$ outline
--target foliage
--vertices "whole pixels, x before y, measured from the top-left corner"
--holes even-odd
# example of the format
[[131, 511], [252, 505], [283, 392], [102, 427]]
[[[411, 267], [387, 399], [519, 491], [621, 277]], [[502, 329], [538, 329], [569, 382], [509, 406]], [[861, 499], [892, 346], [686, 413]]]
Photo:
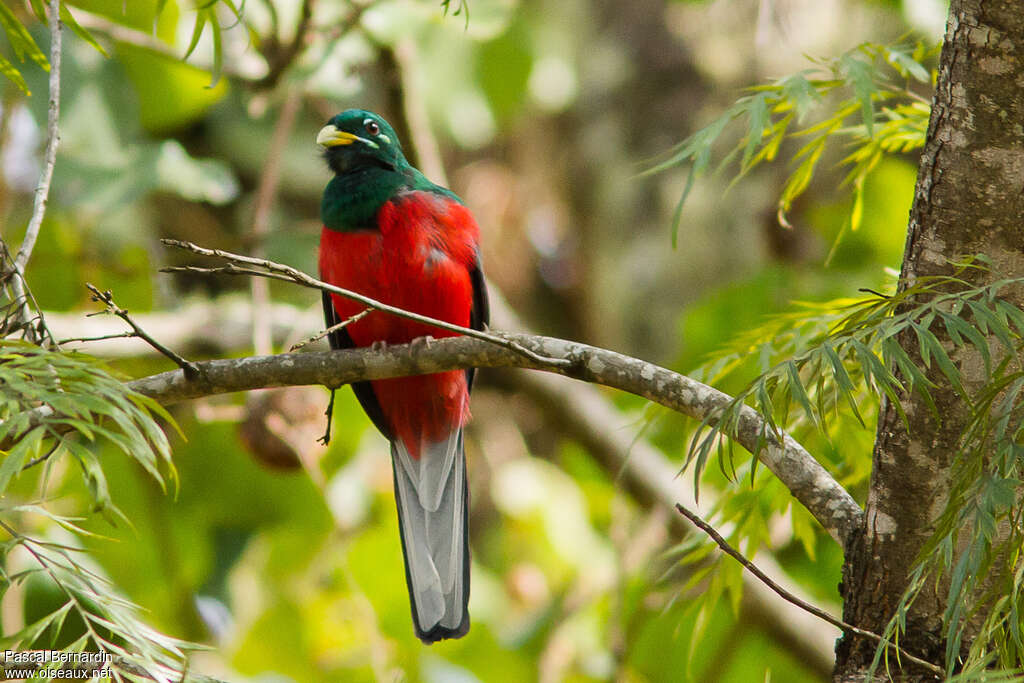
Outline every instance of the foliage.
[[[944, 618], [947, 639], [946, 670], [982, 671], [994, 664], [1012, 671], [1024, 665], [1021, 633], [1024, 629], [1021, 517], [1024, 512], [1018, 493], [1024, 474], [1022, 461], [1024, 426], [1020, 402], [1024, 381], [1020, 360], [1024, 341], [1024, 313], [1000, 294], [1024, 285], [1024, 278], [1003, 278], [975, 287], [962, 278], [966, 270], [989, 272], [981, 257], [959, 264], [955, 275], [923, 278], [894, 294], [803, 305], [801, 310], [776, 317], [736, 341], [704, 369], [705, 378], [715, 383], [744, 367], [747, 358], [758, 358], [764, 370], [720, 412], [706, 419], [692, 437], [687, 458], [697, 485], [712, 453], [717, 453], [724, 472], [737, 476], [728, 435], [737, 424], [741, 410], [749, 403], [767, 420], [762, 445], [778, 437], [784, 429], [803, 438], [812, 430], [827, 437], [844, 424], [843, 413], [853, 416], [865, 431], [873, 423], [864, 419], [866, 403], [873, 414], [884, 395], [910, 430], [900, 399], [911, 391], [921, 395], [938, 424], [943, 418], [930, 395], [937, 382], [947, 381], [971, 412], [953, 460], [953, 491], [929, 544], [922, 550], [915, 577], [886, 636], [894, 639], [905, 627], [906, 612], [916, 595], [940, 575], [948, 577], [948, 605]], [[749, 523], [757, 519], [750, 493], [729, 493], [719, 516], [734, 525], [733, 537], [755, 548], [764, 541], [765, 525]], [[982, 376], [967, 379], [958, 364], [964, 350], [982, 358]], [[850, 463], [865, 456], [848, 448], [838, 462], [826, 462], [848, 483]], [[703, 562], [712, 545], [697, 542], [686, 549], [684, 563]], [[709, 601], [726, 591], [736, 594], [738, 580], [712, 579]], [[960, 650], [967, 627], [978, 619], [985, 623], [965, 656]], [[755, 480], [757, 454], [742, 471]], [[804, 544], [813, 553], [813, 533]], [[917, 352], [904, 350], [909, 341]], [[766, 486], [763, 476], [756, 486]]]
[[[0, 521], [0, 527], [11, 537], [0, 546], [0, 593], [20, 584], [24, 586], [34, 580], [53, 584], [67, 602], [14, 633], [0, 637], [0, 645], [6, 650], [25, 650], [49, 647], [71, 652], [103, 652], [113, 656], [111, 668], [118, 680], [151, 680], [168, 682], [182, 679], [184, 650], [195, 646], [183, 641], [163, 635], [146, 624], [139, 606], [120, 596], [113, 584], [94, 567], [82, 548], [55, 540], [39, 540], [20, 533], [8, 523]], [[41, 505], [29, 504], [0, 509], [7, 519], [39, 514], [67, 531], [80, 536], [89, 534], [76, 524], [76, 519], [56, 515]], [[13, 552], [22, 548], [36, 565], [8, 572]], [[74, 628], [67, 618], [72, 614], [79, 618]], [[80, 630], [81, 635], [68, 637]]]
[[[854, 201], [847, 227], [856, 231], [863, 218], [863, 191], [866, 178], [885, 154], [908, 152], [923, 146], [930, 110], [928, 102], [912, 91], [911, 82], [931, 83], [932, 76], [924, 64], [937, 54], [937, 46], [863, 44], [836, 58], [815, 60], [817, 65], [753, 89], [712, 122], [677, 145], [668, 158], [646, 172], [652, 174], [689, 163], [690, 170], [673, 218], [671, 239], [676, 247], [682, 210], [696, 179], [710, 168], [714, 145], [734, 120], [745, 122], [745, 135], [717, 165], [721, 169], [740, 159], [732, 183], [737, 182], [761, 163], [776, 161], [785, 140], [807, 140], [791, 157], [795, 166], [778, 198], [778, 218], [782, 225], [788, 225], [786, 215], [795, 200], [808, 188], [829, 141], [838, 138], [854, 149], [840, 163], [850, 168], [842, 184], [852, 186]], [[826, 110], [812, 125], [806, 123], [810, 115]]]
[[[155, 416], [174, 423], [160, 404], [132, 391], [97, 361], [72, 353], [45, 349], [23, 341], [0, 341], [0, 443], [6, 444], [0, 471], [0, 499], [13, 500], [8, 490], [28, 470], [35, 468], [51, 471], [64, 455], [77, 464], [92, 501], [91, 509], [130, 524], [113, 502], [98, 451], [104, 442], [133, 459], [162, 486], [175, 478], [168, 441]], [[67, 601], [0, 642], [4, 649], [37, 647], [47, 639], [72, 651], [101, 651], [115, 655], [128, 673], [141, 671], [164, 681], [180, 670], [185, 642], [161, 635], [146, 624], [135, 604], [118, 595], [110, 581], [90, 565], [81, 548], [66, 540], [42, 540], [18, 530], [34, 515], [51, 521], [66, 534], [84, 535], [75, 518], [52, 513], [43, 501], [0, 507], [0, 526], [9, 536], [0, 549], [1, 593], [37, 577], [54, 584]], [[73, 612], [81, 618], [81, 634], [65, 643], [65, 620]], [[12, 552], [22, 549], [32, 562], [21, 559], [20, 569], [12, 570]], [[43, 491], [48, 477], [43, 475]]]
[[[186, 59], [195, 49], [206, 25], [210, 24], [213, 37], [214, 54], [211, 87], [216, 84], [220, 77], [223, 54], [220, 37], [221, 30], [216, 11], [218, 6], [222, 4], [240, 21], [241, 17], [240, 10], [232, 0], [206, 0], [195, 7], [196, 17], [191, 41], [185, 55]], [[35, 39], [27, 29], [23, 20], [4, 3], [0, 3], [0, 24], [17, 59], [24, 64], [26, 56], [43, 69], [49, 72], [49, 60], [39, 47]], [[80, 25], [65, 2], [60, 0], [60, 20], [84, 41], [106, 57], [107, 52], [91, 33]], [[20, 69], [6, 55], [0, 55], [0, 73], [9, 79], [27, 95], [31, 94], [25, 78]], [[29, 0], [36, 19], [43, 23], [48, 23], [47, 6], [43, 0]], [[167, 4], [167, 0], [157, 0], [154, 16], [154, 28]]]
[[[228, 8], [236, 20], [240, 22], [242, 18], [240, 10], [232, 0], [208, 0], [197, 5], [195, 21], [188, 46], [185, 51], [184, 60], [192, 55], [198, 45], [206, 26], [210, 26], [213, 50], [213, 62], [211, 72], [211, 81], [209, 87], [214, 87], [220, 79], [223, 65], [223, 54], [222, 29], [217, 16], [217, 4], [222, 4]], [[153, 20], [157, 22], [166, 4], [166, 0], [159, 0], [156, 9], [156, 18]]]
[[[804, 194], [832, 139], [853, 141], [847, 162], [861, 229], [843, 243], [870, 242], [873, 250], [853, 250], [841, 274], [764, 255], [732, 269], [733, 246], [709, 224], [709, 262], [694, 254], [661, 267], [691, 276], [687, 288], [655, 271], [667, 215], [651, 209], [644, 183], [628, 182], [622, 169], [678, 128], [660, 129], [642, 95], [668, 51], [625, 49], [586, 2], [475, 0], [472, 24], [441, 18], [469, 8], [446, 0], [317, 3], [313, 22], [276, 89], [237, 67], [262, 59], [269, 64], [287, 41], [298, 2], [235, 3], [93, 0], [73, 5], [174, 47], [175, 52], [115, 41], [110, 61], [79, 41], [68, 41], [61, 126], [62, 141], [50, 211], [27, 275], [48, 311], [82, 307], [81, 280], [92, 279], [137, 311], [164, 311], [198, 290], [205, 301], [233, 284], [151, 278], [166, 256], [150, 246], [157, 236], [188, 238], [242, 251], [262, 243], [271, 259], [315, 268], [316, 208], [325, 173], [311, 143], [327, 107], [359, 105], [399, 111], [422, 101], [396, 102], [394, 56], [413, 54], [430, 116], [441, 131], [453, 187], [492, 194], [467, 198], [481, 220], [489, 275], [530, 318], [555, 320], [571, 338], [594, 332], [572, 324], [589, 317], [622, 349], [636, 317], [614, 320], [635, 288], [646, 302], [638, 316], [667, 330], [668, 353], [691, 340], [663, 323], [700, 300], [712, 312], [698, 333], [715, 345], [750, 318], [791, 298], [834, 297], [854, 278], [873, 286], [896, 252], [875, 249], [881, 231], [900, 232], [879, 216], [906, 217], [890, 188], [864, 191], [891, 157], [920, 143], [928, 108], [909, 88], [932, 55], [913, 48], [868, 46], [750, 93], [714, 136], [704, 135], [703, 173], [732, 121], [742, 120], [748, 133], [728, 157], [752, 185], [773, 184], [766, 161], [785, 157], [789, 138], [813, 140], [785, 187]], [[556, 426], [499, 405], [485, 380], [477, 390], [469, 437], [473, 494], [473, 628], [467, 638], [425, 649], [411, 636], [386, 450], [348, 392], [339, 392], [334, 443], [325, 454], [308, 447], [320, 432], [324, 397], [312, 390], [314, 435], [302, 442], [303, 468], [285, 473], [258, 462], [236, 423], [254, 412], [241, 398], [204, 402], [175, 411], [188, 441], [169, 435], [180, 480], [175, 498], [135, 458], [117, 457], [125, 439], [110, 417], [82, 416], [96, 440], [67, 435], [101, 465], [112, 529], [100, 514], [76, 519], [95, 504], [91, 480], [66, 467], [78, 462], [66, 447], [8, 484], [0, 518], [16, 532], [7, 555], [11, 576], [33, 569], [10, 594], [45, 638], [88, 625], [119, 646], [154, 629], [216, 647], [195, 665], [231, 669], [240, 677], [286, 676], [294, 680], [530, 680], [761, 680], [769, 671], [791, 682], [817, 680], [798, 655], [759, 624], [736, 618], [738, 567], [694, 562], [695, 574], [679, 574], [662, 555], [664, 519], [625, 496], [621, 482]], [[822, 601], [834, 601], [841, 554], [784, 488], [751, 460], [721, 469], [756, 486], [731, 488], [723, 473], [706, 466], [703, 485], [725, 493], [720, 513], [741, 548], [752, 554], [781, 525], [788, 533], [771, 549], [790, 574]], [[867, 477], [870, 436], [851, 408], [826, 355], [795, 364], [820, 430], [792, 390], [774, 423], [795, 432], [855, 492]], [[777, 373], [771, 395], [792, 379], [784, 362], [814, 348], [856, 307], [882, 303], [867, 298], [812, 306], [776, 329], [781, 347], [744, 340]], [[283, 152], [281, 185], [265, 240], [248, 233], [282, 101], [288, 91], [301, 93], [299, 120]], [[877, 396], [846, 346], [840, 354], [862, 422], [871, 424]], [[21, 74], [36, 96], [14, 101], [45, 121], [44, 73], [28, 67]], [[664, 421], [649, 432], [670, 458], [693, 428]], [[750, 362], [713, 368], [716, 381], [731, 383], [754, 372]], [[153, 358], [131, 358], [117, 366], [137, 376], [165, 369]], [[151, 655], [173, 669], [185, 644], [153, 637], [168, 646]], [[604, 10], [627, 31], [638, 31], [629, 3]], [[598, 242], [594, 219], [629, 241], [620, 250]], [[109, 599], [146, 606], [116, 618], [101, 609]], [[27, 550], [41, 551], [70, 594], [57, 587]], [[583, 183], [563, 182], [563, 169], [599, 169]], [[275, 299], [310, 306], [306, 294], [272, 289]], [[638, 403], [619, 397], [623, 425], [639, 415]], [[643, 212], [626, 214], [622, 201], [631, 194], [642, 197]], [[148, 443], [158, 474], [168, 471], [164, 452]], [[813, 229], [829, 232], [821, 209], [806, 216]], [[910, 192], [910, 163], [900, 160], [900, 188]], [[749, 284], [729, 302], [715, 297], [740, 282]], [[628, 109], [637, 113], [631, 125], [608, 125]], [[692, 538], [689, 559], [700, 560], [704, 545]], [[811, 374], [832, 372], [819, 394]], [[216, 298], [227, 324], [232, 298]], [[627, 286], [599, 289], [623, 272]], [[669, 117], [674, 127], [691, 119], [688, 110]], [[727, 36], [731, 50], [747, 50], [738, 36]], [[186, 51], [206, 72], [177, 60]], [[487, 215], [488, 204], [509, 207], [509, 212]], [[714, 220], [738, 211], [724, 205]], [[67, 572], [92, 582], [84, 589]]]
[[45, 349], [24, 342], [4, 341], [0, 346], [0, 381], [4, 387], [0, 400], [0, 443], [13, 443], [0, 467], [0, 495], [24, 470], [42, 463], [61, 452], [69, 453], [79, 463], [93, 497], [95, 510], [117, 514], [117, 509], [109, 497], [108, 488], [96, 455], [79, 442], [79, 438], [91, 443], [106, 439], [137, 461], [162, 484], [161, 462], [173, 473], [168, 440], [153, 418], [154, 414], [170, 421], [170, 416], [163, 407], [147, 397], [130, 390], [101, 365], [87, 357]]

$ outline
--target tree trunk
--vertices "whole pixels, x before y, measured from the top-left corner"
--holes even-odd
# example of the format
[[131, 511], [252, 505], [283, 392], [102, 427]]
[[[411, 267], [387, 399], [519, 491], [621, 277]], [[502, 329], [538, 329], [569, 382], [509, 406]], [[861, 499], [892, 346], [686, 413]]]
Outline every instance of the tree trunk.
[[[1019, 1], [952, 0], [926, 145], [923, 150], [904, 257], [901, 288], [924, 276], [952, 273], [949, 259], [983, 253], [992, 260], [993, 273], [979, 271], [968, 276], [979, 283], [999, 276], [1024, 276], [1024, 10]], [[939, 426], [918, 394], [904, 396], [901, 401], [912, 428], [908, 435], [893, 406], [883, 402], [878, 425], [864, 527], [848, 546], [842, 583], [845, 621], [879, 633], [885, 629], [908, 583], [908, 575], [948, 498], [950, 467], [968, 411], [947, 382], [935, 374], [938, 385], [932, 394], [943, 420]], [[941, 665], [944, 653], [941, 622], [945, 597], [942, 589], [923, 592], [912, 607], [901, 647]], [[834, 681], [863, 681], [875, 651], [875, 644], [847, 636], [838, 645]], [[984, 383], [979, 360], [962, 351], [952, 357], [961, 369], [968, 392]], [[899, 681], [934, 680], [933, 676], [910, 665], [897, 674]], [[900, 341], [907, 352], [917, 354], [917, 341], [912, 335]]]

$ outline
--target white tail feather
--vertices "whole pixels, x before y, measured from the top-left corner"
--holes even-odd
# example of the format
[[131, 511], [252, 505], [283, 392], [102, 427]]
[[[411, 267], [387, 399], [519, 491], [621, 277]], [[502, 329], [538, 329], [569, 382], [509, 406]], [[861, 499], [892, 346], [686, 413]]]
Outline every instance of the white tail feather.
[[[467, 557], [465, 518], [465, 464], [461, 429], [457, 429], [444, 441], [422, 445], [419, 458], [414, 460], [399, 439], [392, 443], [396, 490], [410, 593], [416, 616], [417, 635], [431, 642], [440, 638], [462, 635], [467, 627], [466, 604], [468, 593], [465, 572]], [[433, 631], [439, 627], [443, 633]]]

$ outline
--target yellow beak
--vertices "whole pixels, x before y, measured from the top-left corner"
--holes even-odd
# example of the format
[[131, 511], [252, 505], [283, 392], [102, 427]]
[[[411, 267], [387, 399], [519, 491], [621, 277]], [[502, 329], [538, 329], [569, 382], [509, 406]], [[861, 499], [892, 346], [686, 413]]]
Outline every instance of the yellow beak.
[[349, 145], [356, 141], [362, 141], [362, 139], [355, 135], [346, 131], [342, 131], [333, 125], [328, 125], [320, 130], [316, 138], [316, 144], [326, 148]]

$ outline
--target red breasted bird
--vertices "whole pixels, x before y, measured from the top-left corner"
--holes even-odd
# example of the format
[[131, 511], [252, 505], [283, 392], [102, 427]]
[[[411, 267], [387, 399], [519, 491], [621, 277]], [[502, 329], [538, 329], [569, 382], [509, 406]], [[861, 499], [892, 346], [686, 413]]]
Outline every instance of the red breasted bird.
[[[482, 329], [488, 321], [488, 303], [478, 246], [479, 231], [474, 217], [454, 193], [431, 182], [405, 159], [394, 129], [380, 115], [351, 108], [332, 118], [316, 137], [335, 176], [325, 188], [321, 207], [322, 229], [319, 263], [322, 280], [394, 306], [462, 326]], [[475, 371], [467, 370], [420, 376], [353, 383], [353, 391], [374, 425], [390, 441], [400, 530], [415, 633], [425, 643], [464, 636], [470, 627], [467, 606], [469, 593], [468, 498], [463, 431], [469, 416], [469, 394]], [[366, 347], [375, 343], [402, 344], [427, 336], [455, 336], [452, 332], [376, 311], [328, 336], [332, 348]], [[365, 308], [355, 301], [324, 293], [325, 322], [331, 327]]]

